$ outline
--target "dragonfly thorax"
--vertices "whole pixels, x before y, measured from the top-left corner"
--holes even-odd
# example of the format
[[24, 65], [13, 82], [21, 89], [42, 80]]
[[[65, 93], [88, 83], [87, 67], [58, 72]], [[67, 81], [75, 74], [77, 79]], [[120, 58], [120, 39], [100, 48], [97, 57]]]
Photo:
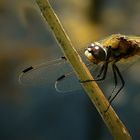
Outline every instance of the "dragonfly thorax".
[[85, 55], [88, 59], [90, 61], [96, 64], [98, 64], [100, 62], [105, 60], [107, 54], [106, 50], [100, 43], [96, 42], [95, 43], [91, 43], [85, 50]]

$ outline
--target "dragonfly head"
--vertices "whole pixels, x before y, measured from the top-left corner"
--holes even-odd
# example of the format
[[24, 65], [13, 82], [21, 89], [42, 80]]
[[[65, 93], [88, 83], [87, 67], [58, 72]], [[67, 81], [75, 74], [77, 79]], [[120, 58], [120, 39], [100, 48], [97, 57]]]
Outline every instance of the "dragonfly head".
[[105, 49], [100, 43], [96, 42], [95, 43], [91, 43], [85, 50], [85, 55], [88, 59], [90, 61], [96, 64], [98, 64], [100, 62], [105, 60], [106, 56], [106, 54], [107, 54]]

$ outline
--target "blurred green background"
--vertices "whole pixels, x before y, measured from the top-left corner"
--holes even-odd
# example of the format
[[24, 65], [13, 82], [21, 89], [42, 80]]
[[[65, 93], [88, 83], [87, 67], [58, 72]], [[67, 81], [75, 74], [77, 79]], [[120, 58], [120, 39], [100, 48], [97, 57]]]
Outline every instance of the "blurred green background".
[[[112, 138], [96, 110], [86, 95], [83, 90], [66, 95], [61, 95], [57, 93], [52, 85], [46, 86], [46, 88], [42, 88], [38, 86], [34, 87], [29, 87], [23, 86], [18, 83], [18, 76], [23, 69], [31, 65], [36, 64], [55, 58], [57, 58], [63, 55], [47, 24], [45, 22], [40, 13], [39, 9], [34, 0], [0, 0], [0, 140], [79, 140], [111, 140]], [[90, 43], [101, 39], [114, 33], [118, 33], [136, 35], [140, 35], [140, 30], [139, 26], [140, 20], [140, 0], [86, 0], [88, 1], [80, 0], [49, 0], [58, 15], [72, 41], [77, 48], [84, 48]], [[140, 118], [139, 120], [140, 112], [140, 80], [139, 71], [140, 67], [139, 62], [131, 68], [129, 70], [125, 77], [126, 85], [124, 89], [114, 102], [113, 106], [114, 106], [118, 114], [131, 133], [134, 140], [139, 140], [140, 136]], [[101, 86], [106, 93], [110, 92], [113, 86], [112, 82], [103, 83], [102, 81]]]

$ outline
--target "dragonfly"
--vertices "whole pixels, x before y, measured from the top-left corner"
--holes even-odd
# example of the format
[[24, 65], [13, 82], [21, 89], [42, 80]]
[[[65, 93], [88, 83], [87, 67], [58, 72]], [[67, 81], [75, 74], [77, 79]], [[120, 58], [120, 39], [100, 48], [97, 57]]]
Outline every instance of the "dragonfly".
[[[120, 70], [120, 67], [118, 67], [117, 63], [121, 62], [121, 65], [124, 65], [131, 62], [133, 58], [140, 55], [140, 37], [134, 36], [127, 36], [119, 34], [115, 34], [97, 42], [91, 43], [88, 47], [84, 48], [82, 52], [86, 58], [87, 66], [90, 70], [96, 73], [96, 76], [94, 80], [87, 80], [83, 81], [77, 80], [77, 77], [76, 77], [74, 72], [69, 64], [67, 60], [64, 56], [57, 59], [53, 60], [37, 65], [28, 67], [22, 71], [19, 77], [19, 82], [23, 84], [28, 84], [29, 81], [34, 81], [34, 77], [38, 76], [37, 81], [38, 79], [38, 84], [40, 84], [40, 72], [42, 75], [42, 81], [46, 84], [53, 82], [55, 86], [56, 91], [61, 92], [68, 92], [72, 91], [77, 88], [81, 88], [80, 83], [92, 82], [97, 81], [102, 81], [106, 79], [108, 70], [110, 63], [112, 73], [114, 78], [114, 87], [109, 97], [108, 96], [109, 105], [107, 109], [107, 111], [112, 102], [121, 91], [125, 85], [125, 81]], [[59, 90], [66, 88], [68, 83], [69, 84], [72, 83], [72, 88], [74, 89], [68, 90]], [[118, 80], [120, 80], [121, 85], [120, 85], [119, 89], [115, 92], [116, 89], [118, 84]], [[75, 83], [75, 77], [77, 81], [76, 85]], [[66, 68], [63, 70], [64, 66]]]

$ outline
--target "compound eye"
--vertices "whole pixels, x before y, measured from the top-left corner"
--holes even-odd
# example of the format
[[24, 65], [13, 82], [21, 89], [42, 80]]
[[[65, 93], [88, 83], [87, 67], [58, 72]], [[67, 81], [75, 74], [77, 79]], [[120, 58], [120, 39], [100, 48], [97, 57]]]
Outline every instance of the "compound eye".
[[94, 43], [93, 43], [88, 47], [93, 50], [91, 52], [92, 54], [96, 59], [101, 61], [105, 60], [106, 55], [106, 51], [101, 44], [100, 44], [96, 42]]

